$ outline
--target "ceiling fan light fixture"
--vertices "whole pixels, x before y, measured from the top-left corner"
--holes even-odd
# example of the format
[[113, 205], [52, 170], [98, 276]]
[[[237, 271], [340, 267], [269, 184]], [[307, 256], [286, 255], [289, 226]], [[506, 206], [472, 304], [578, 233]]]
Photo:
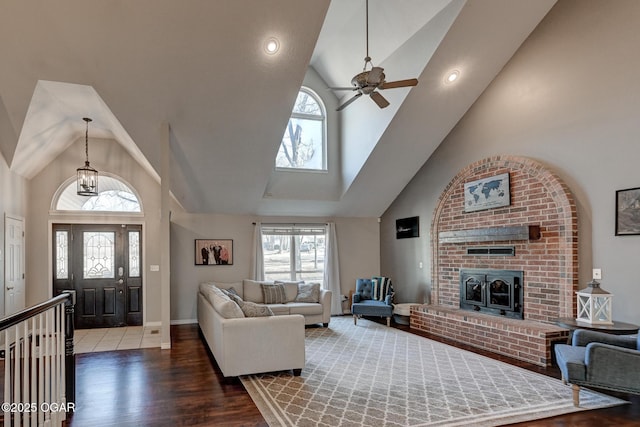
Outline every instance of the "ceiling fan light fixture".
[[266, 41], [264, 45], [265, 52], [270, 55], [273, 55], [277, 53], [280, 47], [280, 44], [277, 38], [273, 37], [269, 37]]
[[351, 82], [352, 86], [348, 87], [330, 87], [329, 89], [343, 91], [341, 90], [356, 91], [355, 95], [350, 98], [336, 109], [336, 111], [341, 111], [362, 95], [367, 95], [376, 103], [379, 108], [385, 108], [391, 104], [377, 90], [409, 87], [418, 85], [418, 80], [414, 78], [389, 82], [385, 80], [384, 68], [378, 66], [374, 66], [371, 58], [369, 55], [369, 8], [368, 0], [365, 0], [365, 27], [366, 55], [364, 59], [364, 64], [363, 71], [354, 76]]

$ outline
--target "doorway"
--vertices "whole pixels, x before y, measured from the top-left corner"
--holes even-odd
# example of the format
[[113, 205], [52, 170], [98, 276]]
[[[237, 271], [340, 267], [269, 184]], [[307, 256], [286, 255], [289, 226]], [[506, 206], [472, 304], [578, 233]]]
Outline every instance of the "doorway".
[[4, 278], [5, 287], [4, 292], [4, 315], [7, 316], [15, 313], [25, 308], [25, 270], [24, 221], [22, 218], [5, 215], [5, 244], [4, 251], [5, 255]]
[[53, 253], [53, 295], [70, 290], [75, 291], [76, 296], [75, 315], [75, 328], [80, 329], [142, 325], [142, 261], [141, 257], [142, 239], [142, 225], [101, 224], [53, 224], [52, 235]]

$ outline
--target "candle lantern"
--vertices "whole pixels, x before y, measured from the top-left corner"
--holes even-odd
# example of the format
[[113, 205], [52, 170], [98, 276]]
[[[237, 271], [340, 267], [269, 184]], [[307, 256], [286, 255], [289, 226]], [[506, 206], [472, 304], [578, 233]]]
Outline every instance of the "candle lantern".
[[613, 295], [599, 287], [600, 283], [593, 279], [586, 288], [577, 292], [577, 316], [576, 320], [586, 322], [595, 325], [612, 325], [612, 299]]

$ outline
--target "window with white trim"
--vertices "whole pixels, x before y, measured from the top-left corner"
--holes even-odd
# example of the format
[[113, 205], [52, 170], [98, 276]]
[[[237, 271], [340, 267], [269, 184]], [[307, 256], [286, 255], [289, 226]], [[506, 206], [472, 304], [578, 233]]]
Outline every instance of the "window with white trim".
[[327, 171], [326, 153], [326, 110], [319, 96], [309, 88], [302, 87], [298, 94], [292, 113], [287, 125], [276, 159], [276, 168]]
[[123, 181], [115, 177], [101, 175], [99, 178], [99, 195], [90, 197], [77, 195], [75, 180], [71, 180], [59, 194], [57, 200], [55, 200], [55, 210], [62, 211], [106, 212], [120, 212], [139, 213], [142, 211], [140, 201], [132, 189]]
[[263, 224], [261, 228], [263, 251], [264, 273], [265, 280], [299, 281], [323, 283], [325, 263], [325, 246], [327, 226], [323, 224], [299, 225], [267, 225]]

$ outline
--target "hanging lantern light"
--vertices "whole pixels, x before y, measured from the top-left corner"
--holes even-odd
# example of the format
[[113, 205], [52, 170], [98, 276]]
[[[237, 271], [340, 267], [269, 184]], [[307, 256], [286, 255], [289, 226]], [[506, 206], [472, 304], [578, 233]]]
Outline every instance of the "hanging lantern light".
[[94, 196], [98, 195], [98, 171], [90, 166], [88, 151], [88, 126], [92, 119], [88, 118], [82, 118], [86, 122], [85, 145], [85, 152], [86, 158], [84, 166], [77, 169], [77, 194], [83, 196]]
[[600, 288], [600, 283], [593, 279], [585, 289], [576, 292], [578, 305], [577, 310], [577, 316], [576, 320], [586, 322], [595, 325], [612, 325], [612, 299], [613, 295], [606, 291]]

